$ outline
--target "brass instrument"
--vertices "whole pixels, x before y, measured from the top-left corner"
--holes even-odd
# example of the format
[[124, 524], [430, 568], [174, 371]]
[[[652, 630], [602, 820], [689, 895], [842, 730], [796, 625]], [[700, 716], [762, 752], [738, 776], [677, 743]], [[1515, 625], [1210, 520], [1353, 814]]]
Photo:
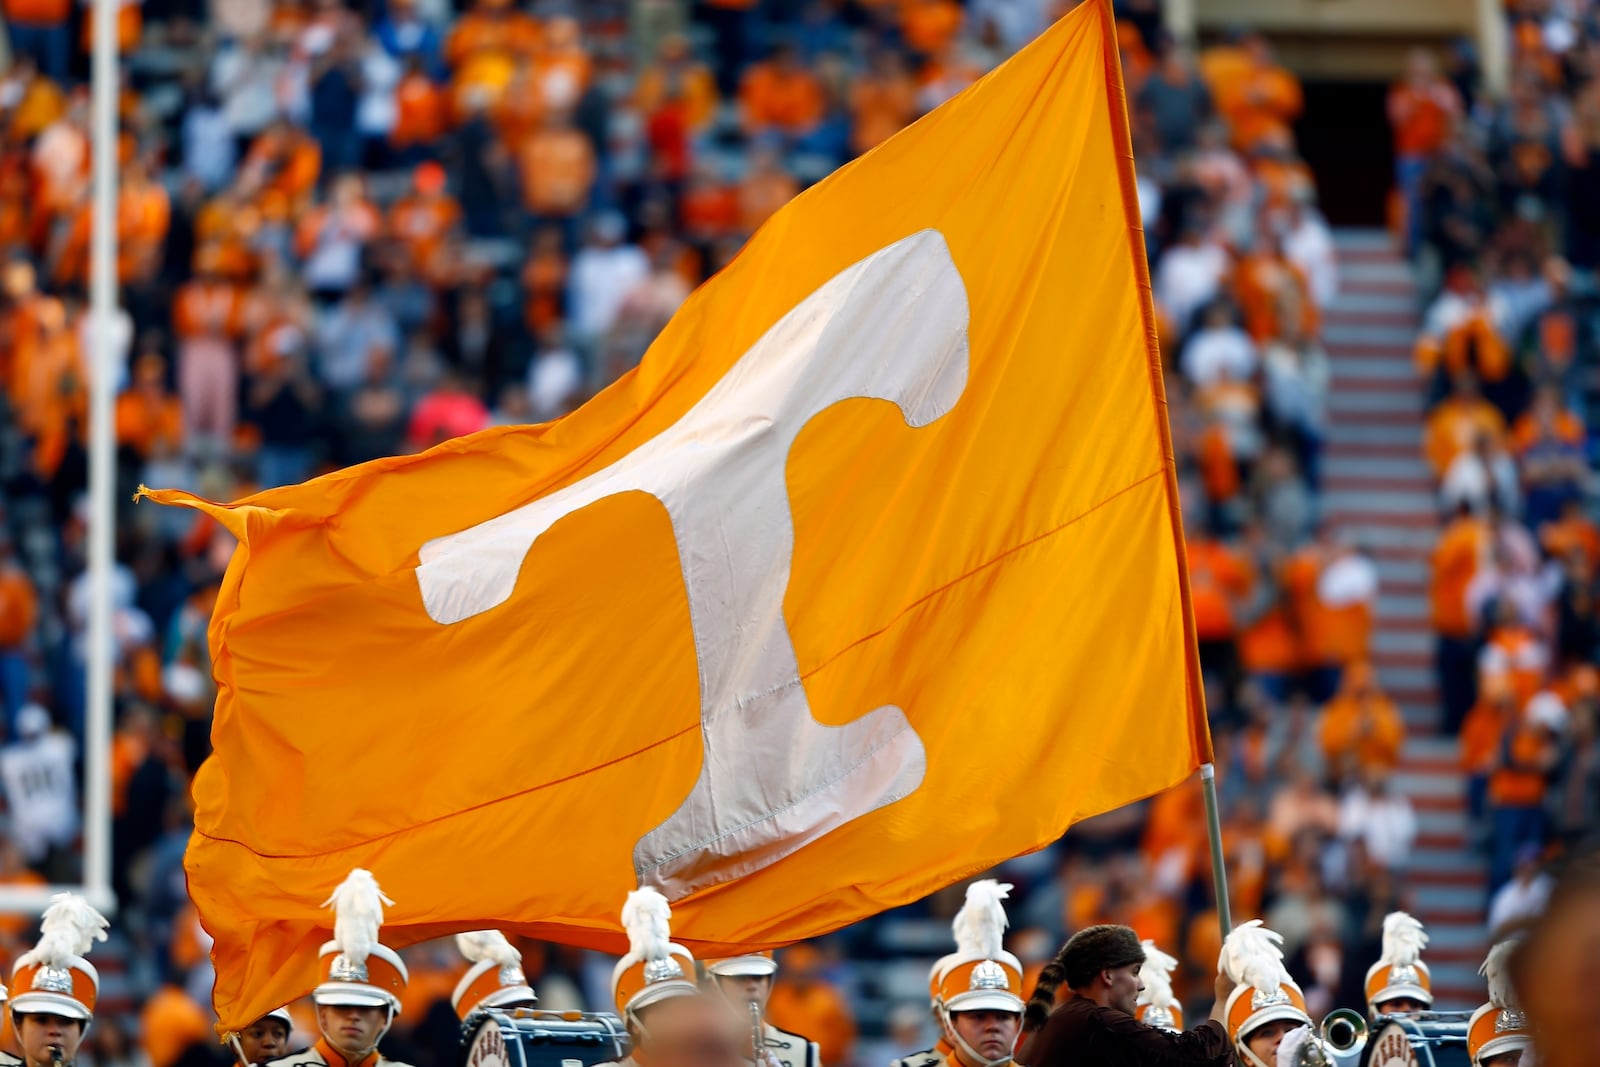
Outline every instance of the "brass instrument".
[[1359, 1053], [1368, 1041], [1369, 1026], [1365, 1016], [1347, 1007], [1330, 1011], [1321, 1024], [1321, 1038], [1336, 1052], [1344, 1056]]
[[1361, 1052], [1367, 1042], [1369, 1028], [1364, 1015], [1349, 1009], [1335, 1009], [1325, 1017], [1317, 1034], [1313, 1036], [1300, 1048], [1295, 1067], [1342, 1067], [1359, 1062]]
[[763, 1010], [759, 1001], [752, 999], [748, 1003], [751, 1032], [752, 1061], [755, 1067], [777, 1067], [777, 1060], [769, 1050], [776, 1046], [766, 1038]]

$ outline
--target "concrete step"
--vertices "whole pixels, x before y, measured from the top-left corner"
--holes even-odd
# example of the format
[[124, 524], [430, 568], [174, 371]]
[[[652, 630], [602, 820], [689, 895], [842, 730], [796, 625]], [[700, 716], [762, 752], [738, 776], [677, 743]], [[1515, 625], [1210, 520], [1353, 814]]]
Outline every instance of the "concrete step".
[[1335, 422], [1329, 427], [1327, 439], [1330, 445], [1354, 444], [1361, 445], [1380, 445], [1394, 447], [1401, 456], [1407, 452], [1414, 456], [1420, 455], [1423, 438], [1420, 424], [1416, 422], [1406, 424], [1352, 425], [1347, 418]]
[[1344, 536], [1357, 540], [1377, 557], [1386, 549], [1399, 550], [1415, 554], [1425, 554], [1431, 551], [1437, 539], [1437, 530], [1362, 521], [1356, 516], [1339, 516], [1339, 520]]
[[1415, 480], [1432, 485], [1432, 472], [1419, 455], [1403, 455], [1390, 458], [1373, 456], [1344, 454], [1329, 455], [1323, 462], [1323, 474], [1326, 479], [1352, 479], [1369, 478]]
[[1390, 391], [1354, 392], [1343, 391], [1342, 387], [1335, 387], [1328, 400], [1328, 411], [1336, 418], [1341, 415], [1374, 415], [1379, 413], [1398, 414], [1413, 422], [1419, 422], [1422, 417], [1422, 405], [1419, 397], [1410, 388]]
[[1416, 773], [1402, 769], [1393, 776], [1392, 783], [1395, 789], [1413, 800], [1422, 797], [1464, 797], [1464, 785], [1459, 775], [1428, 773]]
[[1416, 368], [1411, 361], [1411, 356], [1389, 358], [1384, 355], [1359, 355], [1352, 352], [1342, 352], [1328, 360], [1333, 368], [1333, 389], [1338, 390], [1350, 379], [1379, 378], [1416, 385]]
[[1385, 323], [1340, 323], [1327, 326], [1322, 333], [1323, 342], [1331, 351], [1346, 346], [1383, 346], [1392, 352], [1403, 352], [1409, 356], [1413, 351], [1418, 330], [1413, 326]]
[[1357, 258], [1341, 266], [1341, 290], [1346, 287], [1353, 292], [1362, 292], [1364, 286], [1391, 286], [1401, 290], [1414, 290], [1414, 279], [1410, 266], [1401, 261], [1376, 259], [1370, 260]]
[[1405, 315], [1414, 323], [1419, 318], [1415, 300], [1408, 293], [1395, 293], [1385, 292], [1375, 293], [1356, 291], [1352, 292], [1340, 292], [1324, 311], [1324, 319], [1334, 315], [1374, 315], [1378, 316]]
[[1426, 760], [1447, 759], [1455, 760], [1459, 754], [1459, 741], [1454, 737], [1418, 737], [1406, 739], [1402, 749], [1402, 757]]
[[1429, 620], [1431, 608], [1427, 598], [1423, 596], [1404, 595], [1383, 593], [1380, 597], [1377, 612], [1380, 620], [1400, 618]]
[[1436, 524], [1431, 496], [1410, 491], [1373, 486], [1365, 489], [1331, 489], [1324, 494], [1323, 509], [1325, 514], [1345, 514], [1372, 513], [1406, 519], [1413, 522], [1420, 520], [1432, 526]]

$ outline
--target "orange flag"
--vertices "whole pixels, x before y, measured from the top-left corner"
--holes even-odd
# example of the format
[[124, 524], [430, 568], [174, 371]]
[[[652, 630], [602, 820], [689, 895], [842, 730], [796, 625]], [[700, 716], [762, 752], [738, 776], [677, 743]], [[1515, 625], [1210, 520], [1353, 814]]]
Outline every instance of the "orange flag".
[[1051, 842], [1074, 822], [1178, 783], [1210, 755], [1188, 606], [1175, 482], [1109, 3], [1086, 3], [972, 89], [796, 199], [763, 227], [733, 264], [693, 295], [633, 371], [575, 414], [547, 426], [501, 428], [221, 506], [171, 491], [150, 495], [212, 514], [240, 539], [209, 629], [219, 691], [211, 758], [199, 771], [188, 883], [214, 947], [221, 1026], [238, 1027], [309, 989], [331, 916], [319, 905], [354, 866], [371, 868], [392, 900], [384, 933], [395, 945], [486, 926], [569, 943], [619, 950], [618, 908], [630, 888], [652, 883], [675, 901], [674, 936], [700, 953], [769, 947], [833, 930]]

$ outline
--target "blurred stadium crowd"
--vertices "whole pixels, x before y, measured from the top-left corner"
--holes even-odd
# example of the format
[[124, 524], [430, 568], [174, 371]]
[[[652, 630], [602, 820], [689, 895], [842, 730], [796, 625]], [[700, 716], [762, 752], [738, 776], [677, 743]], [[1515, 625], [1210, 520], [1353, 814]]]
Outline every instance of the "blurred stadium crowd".
[[[123, 0], [118, 26], [123, 62], [118, 435], [119, 501], [143, 481], [224, 499], [496, 425], [559, 417], [630, 367], [686, 296], [787, 199], [961, 90], [1073, 5], [1055, 0], [460, 0]], [[1116, 4], [1188, 531], [1194, 603], [1218, 749], [1234, 916], [1266, 915], [1317, 1013], [1357, 1004], [1385, 912], [1405, 904], [1416, 812], [1390, 781], [1408, 727], [1368, 664], [1379, 571], [1369, 553], [1320, 517], [1330, 369], [1318, 321], [1341, 284], [1334, 243], [1294, 137], [1302, 88], [1260, 35], [1245, 33], [1192, 54], [1166, 36], [1155, 0]], [[1498, 924], [1539, 907], [1541, 860], [1594, 827], [1600, 784], [1595, 738], [1598, 530], [1585, 510], [1600, 238], [1600, 11], [1587, 2], [1507, 0], [1513, 79], [1504, 98], [1482, 94], [1474, 69], [1415, 55], [1388, 98], [1396, 150], [1394, 233], [1416, 264], [1428, 304], [1415, 359], [1442, 522], [1430, 592], [1444, 732], [1457, 733]], [[0, 86], [0, 685], [5, 704], [0, 884], [76, 879], [85, 594], [84, 289], [88, 232], [87, 11], [66, 0], [3, 0], [11, 56]], [[210, 1035], [206, 942], [187, 901], [180, 859], [191, 824], [186, 785], [208, 749], [211, 684], [205, 629], [232, 541], [205, 516], [123, 504], [117, 548], [114, 873], [121, 902], [105, 1015], [87, 1046], [97, 1067], [159, 1067], [221, 1055]], [[1124, 921], [1183, 959], [1193, 996], [1206, 999], [1219, 945], [1198, 789], [1192, 784], [1077, 828], [1051, 850], [1008, 864], [1016, 951], [1036, 969], [1074, 928]], [[927, 1043], [926, 962], [945, 951], [957, 890], [786, 953], [772, 1020], [820, 1040], [826, 1063], [874, 1065]], [[413, 982], [388, 1054], [424, 1067], [449, 1063], [457, 1034], [447, 995], [464, 964], [449, 946], [412, 950]], [[547, 1006], [607, 1005], [609, 964], [584, 952], [527, 945], [528, 971]], [[31, 939], [31, 924], [0, 919], [0, 963]]]

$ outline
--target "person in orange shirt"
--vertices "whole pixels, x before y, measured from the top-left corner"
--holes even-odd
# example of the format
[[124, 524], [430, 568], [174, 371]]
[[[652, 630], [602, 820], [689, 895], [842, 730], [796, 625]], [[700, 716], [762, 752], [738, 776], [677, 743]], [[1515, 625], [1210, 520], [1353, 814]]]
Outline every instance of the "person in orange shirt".
[[1582, 499], [1570, 499], [1564, 503], [1558, 518], [1541, 526], [1537, 531], [1541, 546], [1549, 558], [1560, 560], [1575, 552], [1581, 552], [1591, 569], [1600, 568], [1600, 528], [1588, 517]]
[[389, 210], [387, 221], [387, 235], [404, 248], [414, 267], [420, 270], [427, 264], [434, 249], [461, 225], [462, 214], [460, 206], [447, 190], [445, 169], [432, 161], [420, 164], [413, 172], [411, 192], [395, 201]]
[[1318, 731], [1319, 745], [1331, 771], [1341, 777], [1374, 769], [1391, 770], [1397, 765], [1405, 733], [1404, 723], [1398, 709], [1378, 688], [1374, 671], [1367, 661], [1359, 661], [1347, 667], [1340, 693], [1325, 706]]
[[125, 284], [149, 283], [159, 270], [171, 216], [170, 198], [164, 186], [152, 177], [152, 160], [147, 156], [139, 156], [122, 168], [118, 198], [118, 249], [119, 279]]
[[1464, 369], [1455, 375], [1451, 394], [1438, 404], [1425, 422], [1423, 448], [1424, 456], [1437, 477], [1442, 479], [1458, 456], [1472, 448], [1480, 435], [1486, 435], [1493, 444], [1503, 444], [1506, 436], [1505, 422], [1499, 412], [1482, 397], [1476, 376]]
[[1493, 538], [1489, 524], [1463, 504], [1442, 532], [1431, 559], [1431, 618], [1436, 637], [1436, 668], [1446, 733], [1455, 733], [1476, 699], [1477, 641], [1480, 625], [1468, 606], [1467, 591], [1480, 572], [1490, 564]]
[[568, 113], [575, 109], [588, 87], [592, 72], [592, 62], [584, 50], [578, 21], [570, 16], [558, 15], [550, 19], [546, 25], [541, 46], [536, 52], [533, 61], [537, 97], [546, 109]]
[[544, 35], [538, 21], [514, 8], [511, 0], [480, 0], [471, 10], [458, 21], [445, 43], [445, 58], [453, 73], [451, 96], [457, 121], [463, 121], [476, 110], [492, 106], [507, 89], [520, 62], [536, 57]]
[[1253, 588], [1254, 576], [1249, 563], [1220, 541], [1207, 534], [1191, 535], [1187, 548], [1192, 605], [1202, 670], [1208, 677], [1222, 685], [1225, 708], [1217, 709], [1227, 716], [1235, 706], [1239, 682], [1239, 661], [1236, 641], [1238, 610]]
[[792, 45], [780, 45], [768, 60], [753, 66], [747, 71], [740, 87], [739, 96], [743, 124], [747, 134], [754, 138], [783, 143], [791, 143], [811, 132], [823, 117], [825, 100], [822, 87], [815, 76], [801, 64], [798, 51]]
[[1407, 253], [1413, 252], [1420, 232], [1420, 183], [1428, 164], [1450, 137], [1463, 111], [1459, 92], [1440, 74], [1433, 53], [1418, 47], [1409, 54], [1405, 76], [1391, 87], [1387, 100], [1387, 113], [1394, 137], [1396, 186], [1403, 206], [1402, 227]]
[[757, 149], [751, 153], [748, 170], [740, 185], [738, 195], [740, 228], [747, 234], [752, 233], [773, 214], [799, 192], [798, 182], [783, 168], [779, 155], [770, 149]]
[[932, 56], [944, 49], [961, 30], [963, 19], [962, 7], [951, 0], [904, 0], [900, 8], [901, 33], [906, 43], [914, 53], [924, 56]]
[[194, 1046], [210, 1044], [211, 1028], [203, 1011], [182, 989], [170, 984], [161, 987], [146, 1003], [140, 1014], [141, 1043], [151, 1067], [171, 1067]]
[[1479, 699], [1465, 718], [1460, 731], [1461, 766], [1465, 774], [1468, 816], [1476, 836], [1487, 842], [1488, 786], [1490, 777], [1498, 761], [1502, 739], [1517, 717], [1519, 705], [1506, 672], [1487, 668], [1481, 671], [1478, 685]]
[[389, 143], [402, 164], [416, 165], [429, 158], [437, 141], [448, 131], [450, 123], [450, 108], [445, 94], [426, 72], [424, 59], [418, 55], [408, 59], [406, 72], [395, 89], [396, 119], [389, 135]]
[[38, 332], [26, 352], [18, 353], [12, 368], [11, 394], [17, 425], [32, 442], [35, 473], [47, 480], [52, 480], [71, 441], [81, 429], [87, 405], [86, 386], [79, 335], [68, 326], [66, 309], [56, 300], [39, 306]]
[[1582, 422], [1572, 411], [1564, 409], [1559, 391], [1546, 384], [1536, 389], [1530, 409], [1518, 419], [1512, 430], [1510, 448], [1518, 461], [1524, 498], [1524, 520], [1529, 527], [1536, 530], [1558, 518], [1569, 501], [1580, 499], [1588, 468], [1585, 452], [1586, 432]]
[[1284, 254], [1281, 241], [1270, 225], [1263, 223], [1258, 230], [1254, 249], [1237, 264], [1235, 286], [1246, 330], [1257, 345], [1284, 336], [1315, 337], [1318, 330], [1318, 316], [1304, 271]]
[[1550, 665], [1550, 652], [1548, 646], [1538, 633], [1521, 622], [1516, 605], [1508, 597], [1494, 601], [1491, 625], [1478, 660], [1479, 673], [1489, 672], [1501, 676], [1512, 689], [1518, 707], [1523, 706], [1543, 684]]
[[1562, 740], [1569, 724], [1568, 710], [1555, 693], [1540, 692], [1531, 699], [1521, 715], [1504, 733], [1495, 766], [1490, 777], [1488, 791], [1491, 826], [1491, 852], [1488, 890], [1491, 895], [1511, 878], [1517, 849], [1529, 844], [1543, 844], [1545, 829], [1544, 798], [1561, 760]]
[[276, 192], [284, 196], [291, 206], [298, 209], [307, 203], [320, 177], [322, 162], [320, 148], [314, 139], [287, 120], [277, 120], [253, 141], [240, 169], [239, 181], [245, 188]]
[[130, 453], [136, 465], [150, 458], [153, 453], [172, 454], [180, 450], [183, 439], [183, 418], [180, 400], [169, 392], [166, 382], [166, 362], [158, 351], [146, 351], [134, 363], [131, 386], [116, 399], [115, 420], [118, 444]]
[[[28, 643], [37, 620], [38, 600], [32, 581], [16, 560], [9, 534], [0, 529], [0, 694], [3, 698], [7, 725], [14, 727], [16, 714], [28, 703], [31, 691], [31, 670]], [[8, 736], [15, 736], [15, 729], [8, 729]]]
[[574, 127], [569, 114], [553, 111], [546, 115], [543, 123], [520, 149], [517, 159], [522, 187], [524, 208], [535, 222], [554, 222], [564, 227], [568, 249], [576, 246], [578, 223], [587, 207], [596, 177], [596, 162], [593, 148], [586, 134]]
[[8, 108], [9, 116], [7, 134], [12, 143], [23, 144], [30, 141], [51, 124], [65, 115], [67, 104], [65, 95], [57, 84], [39, 71], [37, 63], [31, 55], [23, 54], [15, 57], [11, 71], [0, 86], [15, 102]]
[[648, 117], [665, 104], [669, 97], [675, 95], [682, 103], [684, 119], [690, 131], [696, 133], [704, 131], [714, 117], [718, 103], [718, 91], [712, 72], [694, 58], [688, 38], [681, 34], [667, 34], [659, 44], [657, 60], [640, 71], [634, 90], [634, 105], [641, 115]]
[[807, 1035], [818, 1045], [822, 1064], [848, 1063], [856, 1034], [855, 1021], [843, 994], [824, 977], [824, 960], [820, 952], [811, 945], [802, 943], [785, 950], [779, 958], [786, 980], [772, 989], [767, 1005], [767, 1018], [772, 1025], [788, 1032]]
[[1299, 115], [1303, 106], [1303, 94], [1297, 78], [1275, 61], [1267, 40], [1260, 33], [1250, 33], [1241, 43], [1239, 57], [1229, 56], [1230, 62], [1220, 64], [1214, 54], [1211, 63], [1202, 62], [1202, 74], [1207, 76], [1218, 110], [1227, 119], [1236, 149], [1248, 153], [1262, 138], [1289, 132], [1290, 125]]
[[848, 99], [852, 122], [851, 148], [858, 155], [875, 147], [911, 122], [917, 114], [916, 86], [900, 53], [891, 49], [881, 49], [873, 54], [869, 70], [852, 85]]

